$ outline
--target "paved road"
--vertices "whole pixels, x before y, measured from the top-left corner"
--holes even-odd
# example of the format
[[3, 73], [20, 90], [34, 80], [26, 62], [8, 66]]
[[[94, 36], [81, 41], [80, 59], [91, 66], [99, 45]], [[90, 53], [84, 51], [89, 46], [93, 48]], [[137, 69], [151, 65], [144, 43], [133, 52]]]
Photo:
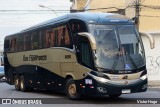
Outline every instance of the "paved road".
[[[12, 85], [9, 85], [3, 82], [1, 82], [0, 85], [0, 98], [36, 98], [34, 99], [43, 98], [49, 98], [48, 100], [55, 104], [49, 105], [51, 104], [46, 104], [45, 107], [55, 106], [62, 107], [60, 106], [71, 107], [91, 107], [89, 106], [96, 107], [113, 107], [117, 106], [124, 107], [136, 107], [134, 106], [140, 107], [144, 107], [148, 106], [149, 107], [154, 105], [146, 104], [137, 104], [137, 100], [134, 99], [143, 98], [149, 98], [149, 100], [155, 101], [156, 100], [151, 98], [158, 98], [158, 101], [160, 101], [160, 88], [154, 88], [148, 89], [148, 91], [144, 93], [139, 93], [122, 95], [120, 98], [112, 99], [111, 99], [108, 97], [99, 98], [95, 98], [89, 97], [79, 101], [72, 101], [67, 98], [65, 94], [61, 93], [59, 93], [48, 91], [40, 91], [26, 92], [16, 91]], [[22, 107], [22, 106], [22, 105], [4, 105], [0, 105], [0, 107], [3, 106], [3, 107], [7, 106], [6, 107], [10, 106], [15, 107]], [[29, 106], [40, 107], [40, 106], [44, 107], [44, 105], [31, 105]], [[159, 107], [160, 105], [156, 104], [155, 103], [154, 107]], [[28, 105], [23, 105], [23, 106], [26, 106]], [[133, 104], [134, 103], [136, 104]]]

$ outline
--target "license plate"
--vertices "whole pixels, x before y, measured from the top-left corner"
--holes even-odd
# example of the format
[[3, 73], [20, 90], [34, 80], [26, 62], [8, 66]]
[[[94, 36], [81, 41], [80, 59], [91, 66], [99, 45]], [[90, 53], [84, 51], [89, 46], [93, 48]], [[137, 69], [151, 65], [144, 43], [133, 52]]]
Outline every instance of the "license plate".
[[123, 89], [122, 92], [122, 93], [126, 94], [124, 93], [131, 93], [131, 90], [129, 89]]

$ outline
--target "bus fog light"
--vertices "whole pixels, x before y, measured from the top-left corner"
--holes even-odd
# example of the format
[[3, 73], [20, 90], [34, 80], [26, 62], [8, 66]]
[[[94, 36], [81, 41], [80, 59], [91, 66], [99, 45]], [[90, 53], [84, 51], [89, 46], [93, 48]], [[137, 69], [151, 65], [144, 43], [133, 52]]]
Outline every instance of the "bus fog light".
[[142, 86], [142, 89], [146, 89], [147, 88], [147, 84], [146, 84]]
[[105, 88], [101, 87], [97, 87], [97, 90], [101, 93], [107, 93], [107, 90]]

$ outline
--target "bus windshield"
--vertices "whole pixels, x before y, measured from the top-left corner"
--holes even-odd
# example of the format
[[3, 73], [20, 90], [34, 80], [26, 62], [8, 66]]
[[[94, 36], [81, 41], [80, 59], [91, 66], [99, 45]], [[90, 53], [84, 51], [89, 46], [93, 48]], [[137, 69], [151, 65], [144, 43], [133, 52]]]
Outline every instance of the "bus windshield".
[[89, 25], [90, 33], [92, 33], [94, 35], [96, 42], [97, 46], [97, 50], [94, 52], [95, 60], [95, 64], [97, 68], [101, 68], [111, 70], [134, 70], [138, 68], [143, 67], [145, 63], [144, 54], [143, 44], [142, 44], [141, 40], [136, 32], [135, 26], [133, 25], [101, 25], [91, 24]]

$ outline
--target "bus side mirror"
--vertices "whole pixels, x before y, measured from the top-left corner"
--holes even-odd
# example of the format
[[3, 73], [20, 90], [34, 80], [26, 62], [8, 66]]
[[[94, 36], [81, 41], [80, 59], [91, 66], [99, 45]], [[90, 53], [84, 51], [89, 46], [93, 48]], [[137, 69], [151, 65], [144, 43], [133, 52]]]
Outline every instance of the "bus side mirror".
[[155, 48], [155, 40], [153, 36], [151, 34], [147, 33], [140, 33], [141, 36], [144, 36], [148, 38], [150, 43], [150, 48], [153, 49]]
[[96, 45], [96, 41], [94, 37], [91, 33], [81, 32], [83, 33], [78, 33], [79, 36], [82, 36], [87, 37], [90, 43], [92, 50], [96, 50], [97, 49]]

